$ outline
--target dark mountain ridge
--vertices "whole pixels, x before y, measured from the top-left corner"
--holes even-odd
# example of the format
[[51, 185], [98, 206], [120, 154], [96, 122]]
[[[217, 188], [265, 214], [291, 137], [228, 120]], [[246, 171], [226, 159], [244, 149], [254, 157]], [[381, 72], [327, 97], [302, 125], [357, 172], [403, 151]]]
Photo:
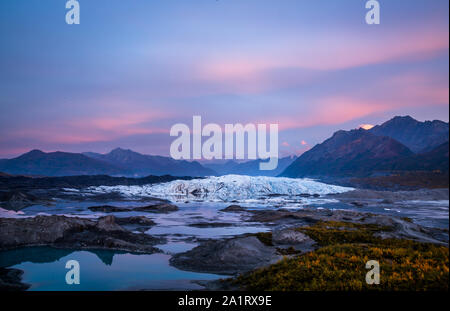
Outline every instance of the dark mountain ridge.
[[409, 157], [399, 159], [393, 162], [392, 166], [392, 170], [405, 171], [434, 171], [449, 172], [449, 142], [447, 141], [430, 151], [423, 153], [419, 154], [415, 154]]
[[422, 153], [430, 151], [448, 141], [449, 141], [449, 124], [445, 122], [437, 120], [421, 122], [416, 120], [409, 116], [398, 116], [380, 125], [378, 125], [369, 130], [373, 134], [379, 136], [388, 136], [407, 146], [410, 150], [416, 153]]
[[100, 160], [115, 166], [123, 168], [126, 171], [130, 171], [136, 176], [159, 175], [186, 176], [207, 176], [216, 175], [218, 174], [214, 171], [201, 165], [200, 163], [195, 161], [191, 162], [183, 160], [175, 160], [169, 157], [146, 155], [141, 154], [128, 149], [117, 148], [106, 154], [90, 153], [85, 153], [83, 154], [95, 159]]
[[[449, 167], [448, 146], [448, 123], [440, 121], [432, 121], [420, 122], [408, 116], [406, 117], [396, 117], [370, 130], [361, 129], [348, 131], [338, 131], [330, 138], [306, 152], [290, 165], [281, 175], [288, 177], [311, 177], [334, 176], [338, 177], [367, 176], [379, 174], [389, 174], [395, 171], [437, 171], [448, 172]], [[409, 149], [408, 146], [421, 151], [416, 153]], [[402, 139], [406, 145], [394, 138]]]
[[306, 152], [295, 161], [283, 172], [282, 176], [291, 177], [319, 176], [324, 175], [340, 176], [353, 175], [363, 175], [367, 172], [389, 170], [389, 161], [394, 158], [413, 156], [413, 152], [405, 146], [391, 138], [374, 135], [363, 129], [358, 130], [344, 131], [338, 131], [330, 138]]
[[105, 155], [93, 153], [85, 153], [85, 154], [62, 152], [54, 152], [46, 153], [39, 150], [33, 150], [18, 157], [13, 159], [7, 159], [0, 161], [0, 171], [8, 174], [23, 175], [54, 176], [99, 175], [138, 177], [153, 175], [159, 176], [163, 175], [182, 176], [199, 176], [216, 175], [215, 172], [202, 166], [198, 162], [178, 161], [167, 157], [155, 156], [147, 156], [128, 150], [118, 148]]
[[59, 152], [54, 152], [46, 153], [39, 150], [33, 150], [16, 158], [0, 161], [0, 171], [10, 174], [53, 176], [88, 175], [102, 175], [100, 174], [115, 175], [127, 173], [120, 168], [110, 164], [77, 153]]

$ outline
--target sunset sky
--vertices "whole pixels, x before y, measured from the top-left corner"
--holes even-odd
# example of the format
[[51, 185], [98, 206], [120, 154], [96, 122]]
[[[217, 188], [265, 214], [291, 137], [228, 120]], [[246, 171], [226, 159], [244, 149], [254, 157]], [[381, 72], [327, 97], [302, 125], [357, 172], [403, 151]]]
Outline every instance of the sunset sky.
[[129, 148], [142, 153], [168, 155], [172, 138], [168, 133], [174, 123], [192, 124], [192, 115], [201, 115], [204, 123], [278, 123], [281, 130], [279, 139], [281, 155], [299, 154], [330, 136], [336, 130], [380, 123], [396, 115], [410, 115], [421, 121], [436, 119], [448, 121], [449, 105], [449, 31], [448, 0], [381, 0], [381, 25], [365, 24], [365, 0], [282, 0], [79, 0], [81, 8], [81, 25], [65, 24], [65, 0], [1, 0], [0, 8], [0, 158], [9, 158], [30, 150], [82, 152], [86, 151], [107, 152], [116, 147]]

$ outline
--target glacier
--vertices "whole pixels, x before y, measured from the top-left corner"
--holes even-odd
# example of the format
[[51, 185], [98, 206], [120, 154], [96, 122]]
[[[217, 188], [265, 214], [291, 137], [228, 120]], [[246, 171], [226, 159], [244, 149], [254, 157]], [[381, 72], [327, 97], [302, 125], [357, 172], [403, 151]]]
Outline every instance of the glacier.
[[158, 184], [138, 186], [107, 186], [91, 187], [85, 190], [91, 193], [101, 193], [116, 192], [126, 197], [132, 198], [145, 197], [159, 197], [166, 198], [176, 201], [184, 201], [192, 199], [202, 200], [216, 202], [229, 202], [233, 201], [244, 202], [257, 202], [262, 200], [274, 202], [286, 200], [287, 197], [304, 196], [321, 196], [354, 190], [353, 188], [327, 184], [309, 178], [298, 179], [278, 177], [231, 175], [224, 176], [189, 180], [177, 180]]

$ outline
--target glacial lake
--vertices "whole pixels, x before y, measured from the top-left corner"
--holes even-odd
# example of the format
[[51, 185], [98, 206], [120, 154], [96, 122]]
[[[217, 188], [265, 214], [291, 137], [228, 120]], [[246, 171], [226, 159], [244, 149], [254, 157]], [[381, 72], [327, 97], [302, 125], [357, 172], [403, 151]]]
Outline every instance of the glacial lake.
[[[220, 275], [182, 271], [169, 265], [170, 255], [158, 253], [149, 255], [122, 253], [102, 250], [96, 251], [82, 251], [64, 250], [45, 247], [34, 247], [0, 253], [0, 266], [8, 266], [25, 271], [22, 282], [32, 284], [31, 291], [69, 291], [73, 290], [80, 291], [136, 290], [192, 290], [201, 289], [202, 287], [192, 282], [196, 280], [212, 280], [225, 277]], [[66, 274], [69, 270], [65, 268], [66, 262], [70, 260], [78, 260], [80, 267], [80, 284], [67, 285], [65, 280]], [[24, 261], [13, 265], [10, 265], [12, 257], [17, 262]]]

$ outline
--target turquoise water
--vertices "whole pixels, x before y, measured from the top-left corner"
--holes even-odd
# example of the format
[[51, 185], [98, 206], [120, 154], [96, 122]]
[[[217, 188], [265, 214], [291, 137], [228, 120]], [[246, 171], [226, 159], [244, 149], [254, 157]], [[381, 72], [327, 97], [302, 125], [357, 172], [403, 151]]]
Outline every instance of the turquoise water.
[[[76, 251], [56, 249], [45, 247], [28, 248], [0, 253], [0, 266], [10, 266], [11, 261], [17, 261], [11, 267], [24, 270], [23, 282], [33, 285], [29, 290], [42, 291], [79, 291], [132, 290], [191, 290], [203, 288], [191, 281], [195, 280], [210, 280], [225, 277], [220, 275], [182, 271], [169, 265], [170, 255], [164, 254], [140, 255], [142, 254], [119, 253], [108, 251]], [[70, 260], [77, 260], [80, 265], [80, 285], [68, 285], [65, 280], [66, 274], [69, 270], [65, 268], [66, 262]]]
[[[20, 269], [24, 271], [23, 282], [32, 284], [31, 290], [139, 290], [143, 289], [152, 290], [193, 290], [203, 288], [191, 281], [198, 280], [212, 280], [227, 276], [183, 271], [169, 265], [169, 260], [172, 254], [188, 251], [198, 245], [197, 239], [231, 236], [244, 233], [267, 231], [267, 227], [263, 225], [243, 222], [241, 215], [233, 213], [223, 213], [218, 210], [225, 207], [227, 204], [179, 204], [180, 210], [169, 214], [157, 214], [141, 212], [111, 213], [118, 217], [142, 215], [154, 220], [156, 225], [145, 233], [155, 236], [160, 236], [168, 241], [164, 244], [156, 245], [163, 253], [147, 255], [108, 251], [88, 251], [55, 249], [48, 247], [24, 248], [0, 253], [0, 266]], [[35, 205], [22, 210], [23, 216], [48, 215], [67, 215], [94, 218], [108, 214], [89, 211], [88, 206], [108, 204], [118, 206], [129, 206], [146, 205], [139, 202], [59, 202], [51, 206], [45, 206]], [[64, 267], [68, 260], [76, 260], [80, 263], [81, 285], [66, 285], [65, 276], [69, 270]], [[230, 223], [229, 227], [200, 228], [190, 225], [198, 223], [213, 223], [221, 222]]]

